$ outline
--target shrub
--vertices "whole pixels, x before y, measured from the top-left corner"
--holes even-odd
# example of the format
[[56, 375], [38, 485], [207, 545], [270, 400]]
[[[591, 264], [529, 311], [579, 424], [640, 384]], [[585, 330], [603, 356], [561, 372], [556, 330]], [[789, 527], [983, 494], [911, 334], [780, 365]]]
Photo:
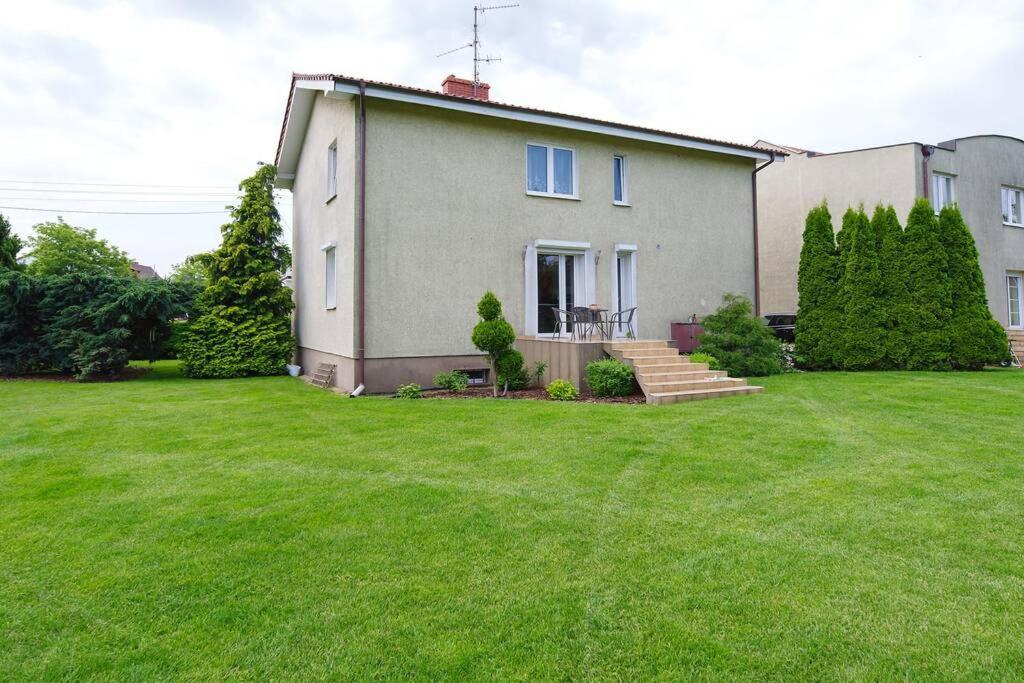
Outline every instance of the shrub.
[[397, 388], [395, 396], [400, 399], [417, 399], [421, 398], [422, 387], [418, 384], [414, 383], [410, 383], [406, 384], [402, 384]]
[[180, 342], [179, 353], [183, 360], [182, 371], [185, 376], [195, 378], [223, 378], [282, 374], [294, 351], [294, 342], [288, 321], [274, 316], [258, 317], [236, 322], [219, 315], [207, 314], [190, 323]]
[[612, 396], [626, 396], [634, 393], [634, 377], [632, 369], [623, 363], [615, 359], [606, 359], [589, 362], [585, 369], [587, 383], [595, 395], [603, 397]]
[[[493, 387], [493, 394], [496, 398], [501, 378], [497, 364], [503, 355], [510, 350], [515, 340], [515, 332], [511, 325], [503, 318], [501, 303], [492, 292], [488, 291], [483, 296], [476, 307], [481, 320], [474, 328], [472, 334], [472, 342], [476, 348], [487, 354], [491, 365], [491, 373], [495, 380]], [[510, 383], [519, 379], [514, 367], [507, 368], [512, 371], [509, 377]], [[522, 370], [522, 355], [519, 359], [520, 372]], [[514, 364], [511, 359], [507, 363]]]
[[577, 400], [579, 396], [579, 392], [571, 382], [561, 379], [555, 379], [545, 388], [550, 399], [561, 401], [570, 401]]
[[947, 324], [951, 311], [951, 295], [948, 270], [948, 259], [940, 236], [938, 223], [932, 206], [927, 199], [920, 198], [916, 201], [909, 215], [904, 236], [908, 304], [905, 309], [906, 317], [901, 323], [906, 325], [908, 355], [906, 368], [940, 370], [950, 368], [950, 343]]
[[498, 385], [505, 388], [515, 390], [525, 388], [529, 383], [529, 374], [525, 369], [523, 355], [516, 349], [506, 349], [497, 360], [497, 375]]
[[882, 314], [884, 357], [883, 366], [887, 368], [900, 368], [905, 366], [907, 357], [906, 331], [899, 322], [907, 317], [903, 311], [907, 301], [907, 295], [903, 247], [903, 229], [894, 208], [890, 205], [884, 208], [878, 205], [872, 218], [872, 224], [881, 245], [879, 258], [881, 282], [880, 307]]
[[762, 319], [754, 316], [750, 300], [742, 296], [726, 294], [723, 299], [723, 305], [713, 314], [704, 319], [704, 331], [697, 351], [709, 354], [717, 358], [722, 368], [735, 376], [761, 376], [781, 373], [780, 343]]
[[720, 370], [721, 366], [718, 360], [713, 356], [707, 353], [701, 352], [694, 352], [688, 355], [691, 363], [707, 363], [710, 370]]
[[544, 361], [536, 361], [532, 369], [532, 375], [536, 386], [539, 387], [543, 386], [543, 377], [549, 365]]
[[839, 311], [837, 289], [839, 278], [839, 260], [831, 218], [826, 203], [810, 210], [806, 220], [798, 274], [798, 294], [799, 298], [797, 324], [795, 334], [797, 355], [803, 365], [812, 368], [828, 368], [833, 366], [833, 347]]
[[464, 390], [468, 387], [469, 379], [468, 375], [462, 372], [456, 371], [444, 372], [436, 374], [433, 378], [434, 385], [452, 392], [460, 392]]
[[837, 365], [848, 370], [876, 369], [882, 367], [885, 357], [885, 347], [884, 308], [879, 304], [882, 300], [883, 286], [875, 228], [862, 209], [855, 212], [849, 210], [844, 221], [844, 231], [847, 235], [848, 252], [839, 287], [840, 298], [844, 306], [841, 335], [836, 341]]

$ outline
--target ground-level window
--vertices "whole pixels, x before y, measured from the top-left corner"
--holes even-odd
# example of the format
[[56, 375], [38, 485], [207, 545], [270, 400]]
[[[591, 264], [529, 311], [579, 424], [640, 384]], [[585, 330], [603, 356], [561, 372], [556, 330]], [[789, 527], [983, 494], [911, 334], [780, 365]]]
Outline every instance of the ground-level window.
[[336, 275], [336, 248], [333, 244], [324, 248], [324, 255], [325, 309], [335, 309], [337, 300]]
[[1024, 302], [1024, 274], [1020, 273], [1008, 273], [1007, 278], [1008, 300], [1008, 315], [1010, 327], [1021, 327], [1024, 319], [1024, 310], [1022, 310], [1022, 302]]
[[329, 199], [337, 195], [337, 141], [331, 143], [327, 151], [326, 178], [327, 198]]
[[549, 145], [530, 143], [527, 147], [527, 193], [572, 198], [577, 198], [577, 188], [575, 150]]
[[1004, 224], [1020, 227], [1024, 227], [1024, 191], [1018, 188], [1006, 187], [1002, 187], [1002, 215]]
[[471, 386], [485, 385], [489, 383], [489, 371], [486, 369], [462, 369], [457, 371], [465, 374], [468, 378], [468, 384]]
[[934, 209], [937, 214], [945, 206], [952, 206], [955, 202], [955, 195], [954, 176], [940, 173], [934, 173], [932, 177], [932, 200]]
[[613, 158], [613, 203], [624, 205], [628, 204], [628, 194], [627, 161], [625, 157], [620, 155], [615, 155]]

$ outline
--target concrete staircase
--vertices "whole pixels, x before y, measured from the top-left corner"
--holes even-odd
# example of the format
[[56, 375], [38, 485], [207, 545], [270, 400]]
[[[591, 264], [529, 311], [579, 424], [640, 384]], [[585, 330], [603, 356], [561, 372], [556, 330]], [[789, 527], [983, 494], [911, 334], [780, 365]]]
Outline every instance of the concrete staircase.
[[691, 363], [688, 356], [682, 356], [666, 341], [606, 341], [603, 348], [607, 354], [631, 366], [649, 404], [667, 404], [685, 401], [758, 393], [763, 392], [763, 387], [748, 385], [745, 378], [731, 378], [725, 371], [711, 371], [706, 363]]
[[1007, 333], [1010, 343], [1011, 348], [1016, 356], [1018, 363], [1024, 364], [1024, 330], [1016, 330], [1008, 329]]

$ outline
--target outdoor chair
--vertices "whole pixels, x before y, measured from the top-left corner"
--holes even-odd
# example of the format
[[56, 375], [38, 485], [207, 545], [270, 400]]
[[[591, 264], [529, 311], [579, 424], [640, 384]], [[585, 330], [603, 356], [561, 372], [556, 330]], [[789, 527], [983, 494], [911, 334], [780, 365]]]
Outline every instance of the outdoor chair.
[[563, 330], [568, 330], [570, 334], [570, 339], [574, 341], [576, 334], [576, 324], [573, 312], [565, 309], [554, 308], [555, 321], [554, 326], [554, 333], [559, 340]]
[[635, 338], [635, 334], [632, 326], [637, 307], [632, 308], [617, 312], [611, 315], [609, 322], [612, 332], [617, 328], [626, 327], [628, 338]]

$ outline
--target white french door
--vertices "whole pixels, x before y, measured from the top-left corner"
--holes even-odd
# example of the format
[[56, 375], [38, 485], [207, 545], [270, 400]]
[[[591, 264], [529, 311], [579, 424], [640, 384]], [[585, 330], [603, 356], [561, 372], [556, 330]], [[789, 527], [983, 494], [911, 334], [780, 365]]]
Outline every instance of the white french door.
[[[612, 283], [613, 297], [611, 314], [620, 313], [623, 321], [628, 320], [628, 310], [637, 307], [637, 253], [635, 247], [625, 247], [616, 244], [615, 258], [613, 264]], [[615, 325], [613, 331], [613, 337], [627, 337], [631, 327], [624, 323]], [[631, 326], [633, 334], [637, 336], [638, 320], [634, 312]]]
[[[558, 317], [556, 309], [568, 310], [577, 305], [582, 305], [577, 302], [577, 293], [582, 290], [583, 257], [579, 254], [569, 253], [551, 253], [537, 252], [536, 277], [537, 335], [552, 335], [556, 333]], [[568, 334], [571, 330], [561, 329], [561, 334]]]
[[1024, 274], [1020, 273], [1007, 273], [1007, 279], [1008, 301], [1008, 327], [1021, 328], [1024, 321]]

